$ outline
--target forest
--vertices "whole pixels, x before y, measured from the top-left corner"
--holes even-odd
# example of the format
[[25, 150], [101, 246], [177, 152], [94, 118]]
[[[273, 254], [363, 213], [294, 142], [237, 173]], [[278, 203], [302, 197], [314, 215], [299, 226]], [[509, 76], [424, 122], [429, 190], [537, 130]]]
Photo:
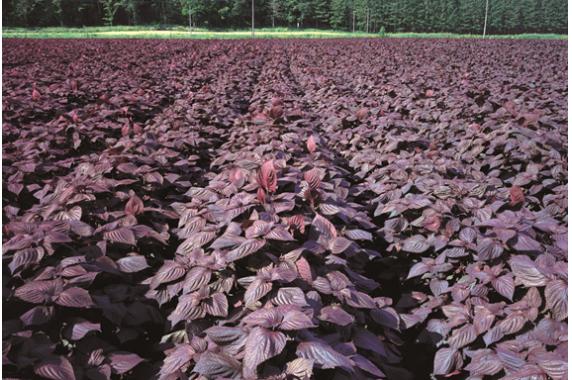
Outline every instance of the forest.
[[[481, 33], [487, 0], [254, 0], [255, 20], [256, 27], [318, 28], [370, 32], [432, 32]], [[241, 29], [251, 27], [251, 0], [7, 0], [2, 2], [4, 26], [35, 27], [55, 26], [72, 27], [107, 25], [154, 25], [160, 28], [168, 28], [174, 25], [184, 25], [213, 29]], [[487, 32], [495, 34], [534, 33], [567, 33], [567, 0], [489, 0]]]

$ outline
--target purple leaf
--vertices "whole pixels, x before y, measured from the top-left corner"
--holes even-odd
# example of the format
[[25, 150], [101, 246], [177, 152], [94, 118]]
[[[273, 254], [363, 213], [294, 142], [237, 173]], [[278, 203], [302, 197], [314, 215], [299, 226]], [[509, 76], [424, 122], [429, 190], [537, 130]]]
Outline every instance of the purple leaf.
[[521, 252], [542, 252], [542, 246], [535, 240], [529, 236], [522, 233], [519, 233], [516, 238], [516, 242], [512, 245], [515, 250]]
[[546, 285], [546, 279], [544, 275], [537, 269], [535, 264], [528, 256], [520, 255], [511, 257], [509, 263], [513, 273], [519, 283], [527, 287], [540, 287]]
[[200, 266], [196, 266], [191, 269], [187, 274], [183, 283], [183, 293], [189, 293], [195, 291], [208, 284], [211, 279], [211, 270]]
[[374, 364], [369, 360], [363, 356], [358, 354], [353, 356], [352, 359], [356, 366], [361, 369], [379, 378], [383, 378], [385, 377], [382, 371]]
[[79, 340], [86, 336], [89, 332], [96, 331], [101, 332], [101, 327], [99, 323], [93, 323], [84, 319], [78, 318], [71, 323], [66, 330], [66, 335], [68, 339], [75, 340]]
[[233, 342], [242, 338], [247, 337], [243, 329], [235, 327], [213, 326], [205, 331], [207, 335], [211, 340], [220, 345], [224, 345], [228, 343]]
[[288, 375], [293, 376], [298, 379], [311, 379], [313, 372], [313, 362], [314, 361], [302, 358], [297, 358], [292, 361], [287, 363], [287, 366], [285, 372]]
[[65, 290], [58, 295], [54, 302], [62, 306], [70, 307], [75, 308], [88, 308], [93, 306], [94, 304], [88, 291], [84, 289], [76, 287], [72, 287]]
[[547, 283], [545, 290], [545, 294], [547, 306], [552, 312], [554, 318], [559, 321], [564, 321], [567, 317], [567, 283], [561, 280], [553, 280]]
[[240, 246], [228, 252], [225, 259], [229, 262], [232, 262], [241, 259], [250, 255], [256, 252], [262, 248], [265, 244], [264, 240], [253, 239], [249, 239], [240, 244]]
[[315, 190], [319, 188], [321, 183], [320, 172], [315, 168], [304, 173], [304, 179], [308, 184], [310, 190]]
[[20, 316], [20, 319], [25, 326], [40, 325], [49, 322], [53, 318], [55, 314], [55, 310], [53, 306], [36, 306], [26, 312]]
[[337, 237], [330, 241], [330, 249], [333, 254], [339, 254], [343, 252], [347, 249], [349, 248], [352, 243], [351, 241], [343, 237]]
[[464, 228], [460, 231], [459, 235], [460, 239], [464, 241], [464, 242], [471, 243], [477, 238], [477, 232], [472, 228]]
[[479, 260], [484, 261], [493, 260], [501, 256], [503, 252], [503, 248], [500, 244], [489, 238], [485, 238], [480, 241], [477, 246], [477, 252]]
[[316, 341], [311, 341], [309, 342], [303, 342], [298, 345], [296, 353], [299, 357], [314, 361], [317, 364], [323, 369], [341, 367], [351, 371], [353, 367], [353, 361], [324, 343]]
[[103, 237], [111, 242], [124, 244], [131, 245], [136, 245], [136, 240], [135, 236], [133, 232], [130, 228], [126, 227], [121, 228], [110, 231], [104, 232]]
[[508, 335], [513, 334], [521, 330], [524, 326], [527, 320], [523, 315], [519, 313], [520, 314], [512, 314], [497, 324], [498, 328], [502, 331], [504, 335]]
[[430, 289], [434, 296], [438, 297], [449, 289], [449, 285], [447, 281], [446, 280], [442, 280], [432, 279], [430, 283]]
[[287, 305], [308, 306], [304, 293], [300, 288], [296, 287], [284, 287], [279, 289], [276, 295], [272, 300], [275, 305]]
[[137, 195], [133, 194], [132, 194], [125, 206], [124, 210], [126, 214], [131, 215], [136, 215], [140, 214], [144, 212], [144, 206], [143, 202]]
[[291, 306], [285, 306], [281, 307], [276, 307], [264, 308], [256, 310], [252, 312], [243, 318], [243, 322], [248, 325], [255, 326], [259, 326], [267, 328], [274, 328], [279, 326], [283, 319], [284, 314], [286, 311], [291, 309]]
[[400, 328], [400, 318], [398, 313], [392, 308], [388, 307], [383, 307], [385, 308], [375, 309], [371, 311], [371, 315], [374, 321], [383, 326], [391, 328], [397, 330]]
[[283, 333], [275, 331], [271, 331], [261, 327], [256, 327], [251, 330], [246, 341], [245, 351], [251, 353], [245, 356], [243, 363], [244, 363], [243, 373], [245, 377], [256, 377], [257, 370], [257, 366], [267, 360], [281, 353], [286, 345], [287, 338]]
[[501, 361], [492, 352], [488, 352], [488, 350], [482, 350], [482, 353], [477, 354], [472, 358], [471, 363], [464, 368], [471, 373], [471, 376], [492, 376], [498, 373], [503, 369], [503, 365]]
[[161, 284], [174, 281], [184, 276], [187, 271], [185, 267], [178, 263], [173, 261], [166, 261], [163, 265], [158, 271], [153, 278], [150, 287], [153, 289], [157, 288]]
[[492, 284], [495, 289], [499, 294], [508, 299], [512, 301], [515, 289], [513, 277], [511, 274], [507, 274], [492, 280]]
[[108, 355], [108, 359], [114, 374], [123, 374], [131, 370], [139, 364], [145, 360], [136, 354], [127, 352], [116, 351]]
[[44, 249], [41, 247], [36, 247], [34, 248], [26, 248], [15, 253], [12, 260], [8, 266], [12, 274], [16, 273], [19, 270], [39, 263], [42, 259], [44, 255]]
[[462, 327], [454, 330], [448, 340], [448, 343], [452, 348], [459, 349], [473, 342], [477, 339], [477, 332], [475, 327], [471, 324], [467, 324]]
[[495, 352], [496, 350], [497, 357], [501, 362], [504, 368], [509, 372], [515, 372], [519, 369], [524, 367], [526, 363], [524, 359], [521, 357], [522, 355], [507, 349], [497, 346]]
[[54, 295], [57, 293], [59, 288], [61, 288], [61, 282], [54, 280], [49, 281], [33, 281], [26, 284], [16, 289], [14, 294], [18, 298], [27, 302], [37, 304], [41, 304], [49, 300]]
[[280, 325], [280, 329], [285, 330], [299, 330], [316, 327], [313, 323], [310, 317], [298, 310], [292, 309], [287, 311], [283, 316], [283, 320]]
[[205, 310], [207, 314], [214, 316], [222, 317], [226, 317], [228, 313], [228, 303], [227, 299], [225, 295], [221, 293], [215, 293], [202, 304], [203, 309]]
[[160, 371], [160, 378], [168, 378], [176, 374], [183, 369], [189, 365], [195, 353], [191, 346], [187, 344], [181, 344], [167, 354], [164, 361]]
[[421, 262], [414, 264], [411, 268], [408, 274], [407, 279], [409, 279], [415, 277], [420, 276], [426, 273], [430, 270], [430, 267], [426, 264], [422, 262]]
[[265, 239], [271, 240], [284, 241], [295, 241], [294, 237], [283, 227], [282, 226], [278, 226], [278, 227], [273, 228], [270, 232], [265, 235]]
[[246, 305], [251, 305], [258, 301], [272, 290], [272, 283], [259, 279], [255, 279], [248, 287], [244, 295], [244, 301]]
[[273, 224], [269, 222], [266, 222], [261, 220], [257, 220], [253, 222], [252, 226], [246, 229], [245, 234], [246, 238], [248, 239], [252, 239], [263, 236], [270, 232], [272, 228]]
[[372, 241], [373, 239], [372, 234], [369, 232], [359, 229], [356, 229], [352, 230], [346, 230], [344, 233], [348, 238], [355, 241], [355, 240], [359, 240]]
[[426, 251], [430, 248], [430, 245], [424, 237], [420, 235], [416, 235], [406, 239], [403, 243], [402, 250], [406, 252], [418, 253], [422, 253]]
[[491, 329], [487, 331], [483, 337], [484, 342], [487, 347], [503, 338], [505, 334], [499, 326], [496, 326]]
[[168, 320], [171, 321], [171, 325], [174, 326], [181, 321], [186, 320], [193, 320], [203, 318], [206, 314], [206, 310], [198, 301], [195, 293], [190, 294], [179, 297], [175, 310], [168, 316]]
[[193, 371], [209, 378], [232, 378], [237, 376], [240, 372], [241, 365], [236, 359], [228, 355], [221, 353], [207, 352], [201, 354], [193, 370]]
[[35, 365], [34, 369], [34, 373], [42, 377], [47, 379], [58, 380], [75, 380], [76, 378], [72, 366], [68, 360], [65, 357], [60, 356], [52, 358], [43, 360], [39, 363]]
[[319, 235], [323, 236], [326, 241], [329, 241], [337, 237], [337, 232], [335, 227], [329, 220], [318, 214], [317, 213], [312, 222], [312, 226], [319, 234]]
[[446, 375], [461, 367], [462, 363], [462, 358], [460, 354], [456, 349], [452, 348], [441, 348], [435, 353], [433, 372], [436, 375]]
[[475, 309], [473, 321], [476, 331], [477, 335], [483, 334], [488, 331], [491, 327], [495, 320], [495, 316], [487, 309], [483, 306], [476, 306]]
[[345, 311], [341, 306], [328, 306], [321, 309], [319, 319], [325, 321], [336, 324], [342, 326], [346, 326], [354, 322], [354, 317], [350, 314]]
[[372, 351], [384, 357], [389, 357], [389, 352], [385, 343], [377, 336], [373, 333], [365, 329], [361, 328], [354, 333], [353, 340], [356, 346], [366, 350]]
[[542, 353], [536, 356], [537, 362], [539, 367], [549, 376], [553, 379], [567, 379], [568, 375], [567, 361], [567, 357], [559, 357], [556, 353], [552, 352], [545, 352], [547, 353]]
[[203, 232], [196, 233], [192, 235], [177, 247], [177, 253], [184, 255], [189, 255], [192, 251], [205, 245], [216, 237], [216, 233], [211, 231]]
[[147, 262], [144, 256], [130, 256], [119, 259], [116, 263], [120, 271], [127, 273], [133, 273], [138, 272], [147, 268], [148, 268]]
[[365, 293], [353, 290], [349, 290], [349, 295], [344, 298], [348, 305], [357, 308], [361, 308], [372, 309], [376, 307], [376, 303], [370, 296]]

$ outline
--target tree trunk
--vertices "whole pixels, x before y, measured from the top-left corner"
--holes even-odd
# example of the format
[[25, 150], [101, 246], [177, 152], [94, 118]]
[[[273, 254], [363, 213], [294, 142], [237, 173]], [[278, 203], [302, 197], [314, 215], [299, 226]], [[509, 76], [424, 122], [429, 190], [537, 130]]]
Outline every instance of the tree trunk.
[[58, 1], [57, 4], [57, 11], [56, 11], [58, 16], [59, 22], [60, 27], [64, 27], [63, 16], [63, 12], [62, 8], [61, 1]]
[[255, 34], [255, 19], [254, 0], [252, 0], [251, 3], [251, 34], [253, 38]]
[[189, 15], [188, 19], [189, 23], [189, 31], [191, 32], [193, 31], [192, 22], [192, 6], [190, 0], [189, 2], [189, 7], [188, 11]]
[[161, 17], [163, 25], [166, 25], [166, 15], [165, 0], [162, 0], [161, 3]]
[[483, 38], [485, 38], [486, 34], [487, 21], [488, 11], [488, 0], [486, 1], [485, 14], [484, 24], [483, 33]]
[[355, 11], [351, 12], [353, 13], [352, 24], [352, 33], [355, 33]]

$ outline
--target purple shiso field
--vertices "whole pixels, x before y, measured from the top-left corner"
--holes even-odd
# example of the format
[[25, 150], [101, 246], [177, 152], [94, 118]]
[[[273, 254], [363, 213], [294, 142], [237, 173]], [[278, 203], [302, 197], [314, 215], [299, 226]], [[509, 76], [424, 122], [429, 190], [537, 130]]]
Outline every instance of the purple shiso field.
[[305, 41], [4, 40], [2, 92], [3, 182], [3, 376], [7, 379], [99, 380], [112, 379], [514, 379], [567, 379], [567, 41], [388, 40]]

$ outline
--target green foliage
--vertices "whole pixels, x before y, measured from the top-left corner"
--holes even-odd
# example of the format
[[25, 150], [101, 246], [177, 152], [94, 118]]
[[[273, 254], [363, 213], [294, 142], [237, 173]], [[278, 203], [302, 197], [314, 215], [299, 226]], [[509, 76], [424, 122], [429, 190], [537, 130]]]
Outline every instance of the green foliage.
[[270, 15], [271, 21], [271, 25], [273, 28], [277, 25], [282, 23], [283, 22], [285, 18], [284, 7], [282, 0], [269, 0], [268, 3], [268, 10]]
[[347, 21], [349, 8], [348, 4], [348, 0], [331, 0], [330, 26], [335, 29], [346, 29], [348, 25]]
[[[355, 30], [362, 32], [378, 32], [382, 26], [388, 32], [439, 32], [481, 34], [483, 27], [486, 0], [255, 0], [256, 27], [284, 26], [295, 28], [328, 28], [351, 31], [355, 20]], [[3, 5], [3, 22], [5, 26], [39, 27], [44, 26], [63, 26], [130, 25], [167, 24], [188, 25], [191, 21], [195, 27], [224, 28], [246, 28], [250, 26], [251, 0], [4, 0]], [[489, 8], [487, 32], [493, 34], [536, 33], [567, 33], [567, 0], [489, 0]]]
[[100, 0], [101, 3], [104, 11], [103, 20], [105, 25], [110, 26], [114, 25], [113, 24], [113, 20], [123, 1], [121, 0]]
[[313, 14], [314, 12], [314, 18], [317, 24], [321, 26], [329, 26], [331, 7], [330, 0], [315, 0], [314, 3]]

